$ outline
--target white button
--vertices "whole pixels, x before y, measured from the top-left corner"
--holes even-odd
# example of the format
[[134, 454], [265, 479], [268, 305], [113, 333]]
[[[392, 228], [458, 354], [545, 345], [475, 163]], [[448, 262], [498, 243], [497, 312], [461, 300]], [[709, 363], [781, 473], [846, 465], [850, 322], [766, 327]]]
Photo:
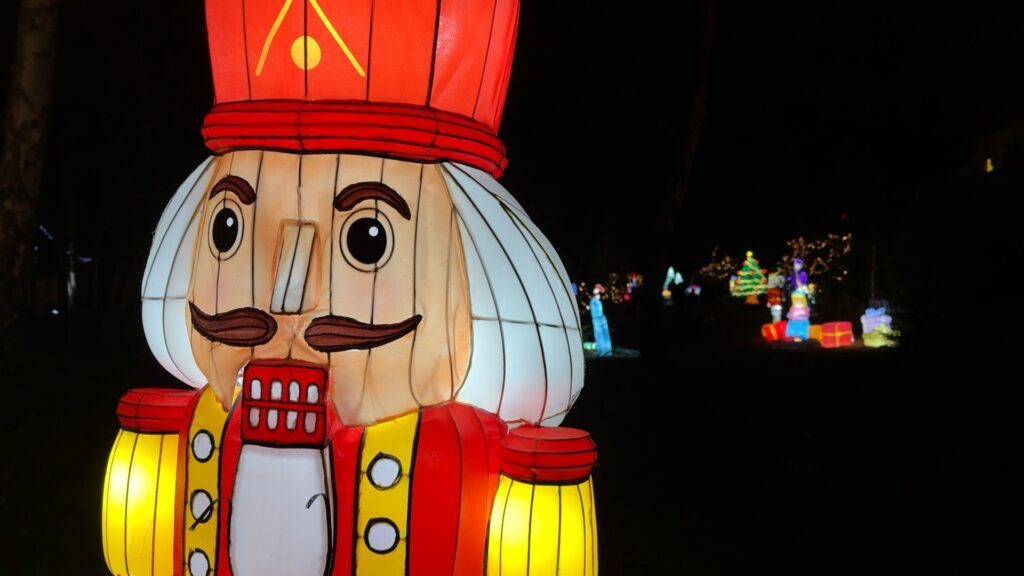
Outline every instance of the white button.
[[196, 549], [189, 554], [188, 563], [190, 576], [208, 576], [210, 568], [208, 556], [200, 549]]
[[382, 519], [375, 519], [370, 521], [365, 536], [366, 543], [370, 550], [382, 554], [390, 552], [397, 546], [398, 536], [397, 528], [389, 521]]
[[210, 433], [202, 429], [194, 435], [191, 446], [194, 457], [201, 462], [207, 461], [211, 456], [213, 451], [214, 445], [213, 439]]
[[307, 403], [316, 403], [319, 398], [319, 390], [317, 385], [310, 383], [308, 387], [307, 386], [306, 399]]
[[399, 478], [401, 470], [401, 465], [396, 459], [388, 455], [382, 454], [373, 460], [368, 471], [371, 482], [377, 489], [385, 489], [393, 487], [397, 482]]
[[278, 423], [278, 410], [272, 409], [268, 410], [267, 417], [267, 426], [269, 430], [276, 430]]
[[253, 379], [250, 384], [250, 395], [252, 399], [256, 400], [260, 400], [262, 395], [262, 382], [258, 379]]
[[194, 520], [201, 522], [208, 520], [210, 516], [208, 511], [211, 505], [212, 501], [209, 494], [204, 490], [199, 489], [193, 492], [190, 501], [190, 511]]
[[305, 416], [304, 428], [306, 433], [309, 434], [315, 433], [317, 417], [316, 413], [312, 412], [307, 412]]

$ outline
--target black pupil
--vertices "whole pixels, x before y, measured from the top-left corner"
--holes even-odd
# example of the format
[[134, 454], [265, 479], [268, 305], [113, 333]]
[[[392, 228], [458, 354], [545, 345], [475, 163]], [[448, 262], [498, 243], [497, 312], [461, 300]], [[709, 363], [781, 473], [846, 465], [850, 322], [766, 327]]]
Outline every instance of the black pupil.
[[363, 218], [356, 221], [349, 227], [346, 239], [349, 253], [357, 260], [364, 264], [375, 264], [382, 258], [387, 247], [387, 238], [384, 226], [375, 218]]
[[222, 253], [230, 251], [234, 245], [239, 233], [239, 218], [233, 209], [229, 208], [224, 208], [218, 212], [214, 220], [212, 232], [213, 243], [218, 251]]

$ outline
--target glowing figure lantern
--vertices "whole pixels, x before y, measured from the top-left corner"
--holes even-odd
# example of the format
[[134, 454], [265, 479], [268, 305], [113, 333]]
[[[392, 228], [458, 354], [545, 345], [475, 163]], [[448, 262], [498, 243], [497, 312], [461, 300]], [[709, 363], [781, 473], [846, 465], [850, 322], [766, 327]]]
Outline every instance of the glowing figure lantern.
[[129, 390], [117, 410], [122, 429], [111, 453], [104, 490], [103, 539], [106, 564], [114, 575], [169, 574], [177, 576], [475, 574], [520, 570], [596, 574], [596, 529], [590, 473], [597, 454], [586, 432], [557, 427], [584, 385], [579, 316], [565, 271], [552, 246], [497, 180], [505, 165], [504, 149], [496, 134], [508, 80], [518, 14], [517, 0], [380, 3], [315, 0], [207, 0], [206, 8], [216, 100], [202, 131], [213, 156], [198, 167], [173, 196], [157, 226], [142, 287], [144, 331], [154, 354], [167, 371], [197, 390]]
[[732, 291], [732, 294], [737, 297], [745, 297], [747, 303], [758, 304], [758, 295], [766, 293], [767, 283], [766, 277], [757, 260], [753, 258], [753, 253], [749, 250], [744, 261], [741, 270], [737, 273], [737, 278]]
[[783, 292], [781, 288], [774, 288], [767, 288], [767, 306], [769, 307], [773, 323], [781, 322], [782, 316]]
[[794, 292], [798, 292], [807, 295], [809, 291], [808, 278], [807, 270], [804, 270], [803, 260], [800, 258], [794, 258], [793, 263], [793, 275], [789, 278], [793, 293]]
[[681, 273], [677, 271], [671, 266], [669, 266], [663, 284], [662, 297], [667, 300], [670, 300], [672, 296], [670, 286], [675, 285], [680, 285], [683, 281], [683, 277]]
[[791, 304], [787, 316], [786, 330], [785, 334], [787, 338], [792, 338], [797, 341], [807, 340], [810, 336], [810, 309], [807, 303], [806, 296], [800, 292], [793, 292], [791, 295]]
[[592, 321], [595, 343], [596, 354], [600, 357], [612, 356], [612, 348], [609, 328], [607, 318], [604, 314], [601, 293], [605, 290], [601, 284], [596, 284], [593, 290], [593, 296], [590, 302], [589, 308]]

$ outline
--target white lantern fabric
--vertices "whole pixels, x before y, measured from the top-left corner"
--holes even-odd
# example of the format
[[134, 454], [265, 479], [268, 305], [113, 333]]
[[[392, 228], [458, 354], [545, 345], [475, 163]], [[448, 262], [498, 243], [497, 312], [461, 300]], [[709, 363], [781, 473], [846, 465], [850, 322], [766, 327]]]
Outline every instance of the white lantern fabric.
[[[471, 313], [472, 335], [468, 369], [460, 383], [451, 387], [453, 400], [475, 405], [511, 424], [526, 423], [557, 426], [583, 389], [583, 358], [579, 319], [566, 272], [554, 249], [509, 192], [486, 172], [460, 164], [446, 162], [422, 165], [424, 172], [433, 170], [442, 179], [450, 197], [463, 255]], [[250, 156], [250, 167], [225, 166], [226, 156], [213, 157], [201, 164], [176, 192], [158, 223], [143, 282], [143, 318], [146, 338], [155, 356], [172, 375], [197, 388], [209, 381], [198, 361], [187, 316], [201, 235], [205, 232], [203, 210], [216, 177], [239, 170], [258, 173], [265, 160], [262, 154]], [[328, 314], [328, 301], [309, 314]], [[354, 162], [354, 155], [325, 155]], [[387, 163], [417, 164], [387, 159]], [[344, 287], [331, 286], [332, 292]]]

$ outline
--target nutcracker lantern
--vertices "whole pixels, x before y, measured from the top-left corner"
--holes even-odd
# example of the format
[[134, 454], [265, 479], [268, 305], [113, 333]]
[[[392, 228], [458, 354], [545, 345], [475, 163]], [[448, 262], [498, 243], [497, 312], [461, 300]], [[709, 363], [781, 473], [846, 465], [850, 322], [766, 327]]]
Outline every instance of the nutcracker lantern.
[[112, 574], [249, 575], [597, 574], [596, 531], [591, 477], [597, 451], [585, 431], [557, 427], [583, 388], [583, 358], [579, 319], [566, 272], [552, 247], [512, 196], [496, 180], [507, 163], [497, 131], [509, 75], [518, 14], [516, 0], [472, 0], [386, 2], [322, 0], [206, 0], [206, 14], [216, 100], [202, 130], [213, 156], [198, 167], [173, 196], [157, 226], [142, 284], [145, 337], [161, 365], [195, 390], [139, 389], [128, 391], [117, 408], [121, 429], [110, 456], [103, 497], [102, 539], [107, 566]]

